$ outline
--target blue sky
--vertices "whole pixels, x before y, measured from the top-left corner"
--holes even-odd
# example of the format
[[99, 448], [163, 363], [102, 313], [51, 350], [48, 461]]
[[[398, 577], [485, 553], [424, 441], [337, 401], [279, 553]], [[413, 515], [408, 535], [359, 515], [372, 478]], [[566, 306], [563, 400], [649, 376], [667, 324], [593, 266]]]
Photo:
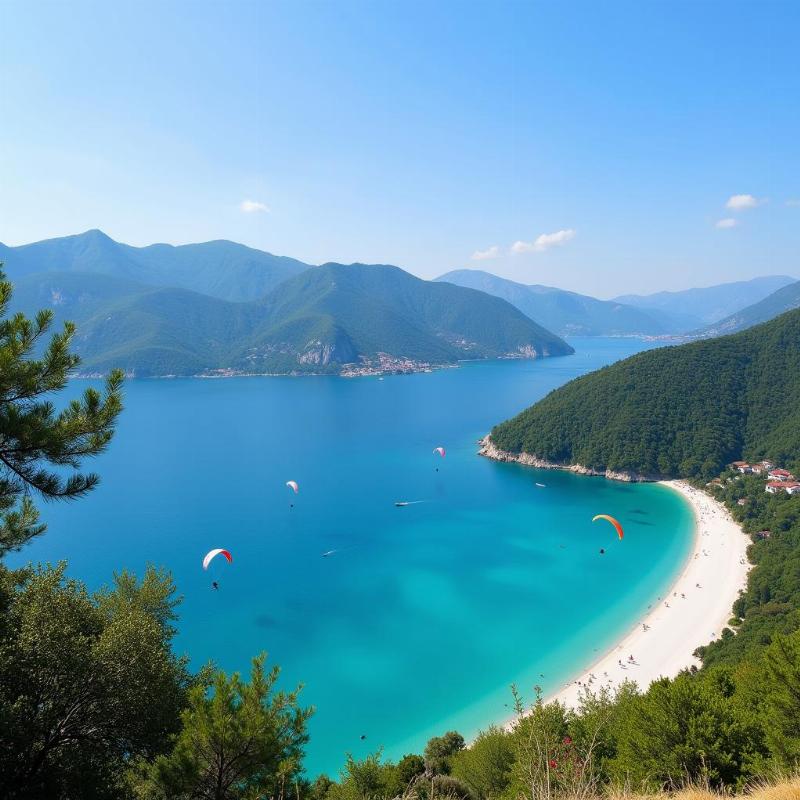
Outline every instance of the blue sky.
[[10, 245], [99, 227], [118, 240], [138, 245], [226, 238], [314, 263], [330, 260], [394, 263], [427, 278], [458, 267], [482, 268], [520, 281], [561, 286], [605, 297], [624, 292], [674, 289], [774, 273], [800, 274], [800, 54], [800, 3], [784, 2], [477, 3], [353, 2], [52, 2], [0, 0], [0, 240]]

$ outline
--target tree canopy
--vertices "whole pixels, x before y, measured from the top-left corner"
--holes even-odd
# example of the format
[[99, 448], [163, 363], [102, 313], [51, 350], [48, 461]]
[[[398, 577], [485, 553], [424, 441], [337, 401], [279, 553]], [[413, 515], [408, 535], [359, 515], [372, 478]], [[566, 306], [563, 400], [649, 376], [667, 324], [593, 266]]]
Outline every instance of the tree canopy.
[[296, 792], [295, 783], [301, 775], [304, 746], [308, 740], [306, 724], [313, 711], [299, 706], [299, 688], [291, 692], [277, 691], [275, 687], [280, 672], [277, 666], [265, 671], [266, 655], [262, 654], [253, 660], [249, 684], [243, 681], [237, 672], [230, 677], [218, 670], [209, 682], [197, 685], [190, 691], [187, 706], [181, 714], [181, 728], [169, 753], [158, 758], [146, 772], [146, 777], [138, 791], [140, 798], [157, 796], [203, 800], [231, 800], [254, 797], [285, 797]]
[[490, 439], [499, 449], [515, 453], [525, 452], [554, 463], [566, 465], [578, 464], [598, 470], [626, 471], [655, 476], [710, 478], [719, 474], [728, 463], [741, 457], [753, 459], [769, 457], [786, 464], [800, 458], [800, 418], [795, 410], [800, 406], [800, 309], [734, 336], [647, 351], [569, 382], [517, 416], [493, 428]]
[[150, 567], [141, 581], [124, 572], [116, 576], [112, 586], [91, 595], [82, 583], [66, 578], [64, 563], [56, 567], [31, 567], [11, 572], [0, 567], [0, 796], [10, 799], [36, 797], [63, 798], [70, 797], [119, 798], [126, 768], [133, 757], [155, 757], [179, 726], [180, 713], [192, 680], [185, 661], [172, 653], [175, 588], [169, 575]]
[[80, 472], [83, 460], [103, 452], [113, 436], [115, 421], [122, 408], [121, 388], [123, 375], [115, 370], [107, 377], [104, 394], [91, 387], [58, 411], [50, 396], [65, 388], [69, 376], [81, 362], [69, 348], [76, 328], [69, 322], [45, 344], [44, 339], [51, 326], [53, 315], [50, 310], [41, 310], [32, 321], [20, 313], [7, 315], [13, 289], [0, 268], [0, 556], [23, 545], [44, 530], [30, 492], [47, 500], [65, 500], [77, 498], [94, 488], [99, 479], [97, 474]]

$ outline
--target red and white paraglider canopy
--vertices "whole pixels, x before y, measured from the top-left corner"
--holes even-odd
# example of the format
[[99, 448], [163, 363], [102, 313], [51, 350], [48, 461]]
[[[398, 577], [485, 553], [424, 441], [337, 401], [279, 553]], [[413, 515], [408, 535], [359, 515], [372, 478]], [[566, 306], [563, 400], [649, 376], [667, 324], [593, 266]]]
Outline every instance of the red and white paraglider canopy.
[[229, 563], [232, 563], [232, 557], [229, 551], [222, 549], [213, 549], [207, 553], [203, 559], [203, 569], [207, 570], [210, 563], [217, 555], [223, 555]]
[[293, 480], [290, 480], [286, 482], [286, 486], [292, 489], [296, 495], [299, 491], [299, 487], [297, 482]]
[[441, 446], [437, 446], [439, 447], [434, 448], [433, 452], [434, 454], [438, 454], [440, 457], [444, 458], [446, 454], [445, 448]]

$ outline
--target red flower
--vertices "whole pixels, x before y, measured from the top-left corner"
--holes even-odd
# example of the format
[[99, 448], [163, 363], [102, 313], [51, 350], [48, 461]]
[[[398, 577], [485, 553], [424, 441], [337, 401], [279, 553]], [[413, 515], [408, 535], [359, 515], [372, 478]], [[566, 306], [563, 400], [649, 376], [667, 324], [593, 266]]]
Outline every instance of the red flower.
[[570, 736], [566, 736], [563, 740], [563, 744], [565, 745], [569, 745], [572, 744], [572, 740]]
[[549, 762], [549, 764], [550, 768], [555, 769], [558, 767], [557, 762], [553, 759], [552, 758]]

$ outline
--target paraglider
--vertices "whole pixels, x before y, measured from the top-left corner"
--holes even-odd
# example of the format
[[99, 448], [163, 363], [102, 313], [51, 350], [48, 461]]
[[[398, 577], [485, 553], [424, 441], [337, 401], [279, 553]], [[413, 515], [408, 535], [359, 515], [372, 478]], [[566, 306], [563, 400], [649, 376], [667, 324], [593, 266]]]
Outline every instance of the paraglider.
[[546, 488], [546, 485], [542, 483], [536, 482], [535, 485], [540, 488]]
[[322, 553], [322, 557], [329, 557], [336, 553], [337, 552], [334, 548], [334, 550], [330, 550]]
[[444, 458], [446, 454], [445, 448], [441, 446], [437, 446], [439, 447], [434, 448], [433, 452], [434, 454], [438, 454], [440, 457]]
[[604, 514], [600, 514], [593, 517], [592, 522], [594, 522], [600, 519], [604, 519], [614, 526], [617, 532], [619, 540], [622, 540], [624, 536], [623, 529], [619, 521], [612, 517], [608, 515]]
[[217, 590], [219, 589], [219, 585], [217, 581], [212, 581], [212, 589]]
[[299, 487], [297, 482], [293, 480], [290, 480], [285, 483], [287, 487], [292, 489], [296, 495], [299, 491]]
[[203, 569], [207, 570], [210, 563], [217, 555], [223, 555], [229, 563], [232, 563], [232, 557], [229, 551], [222, 549], [214, 549], [209, 551], [203, 559]]

